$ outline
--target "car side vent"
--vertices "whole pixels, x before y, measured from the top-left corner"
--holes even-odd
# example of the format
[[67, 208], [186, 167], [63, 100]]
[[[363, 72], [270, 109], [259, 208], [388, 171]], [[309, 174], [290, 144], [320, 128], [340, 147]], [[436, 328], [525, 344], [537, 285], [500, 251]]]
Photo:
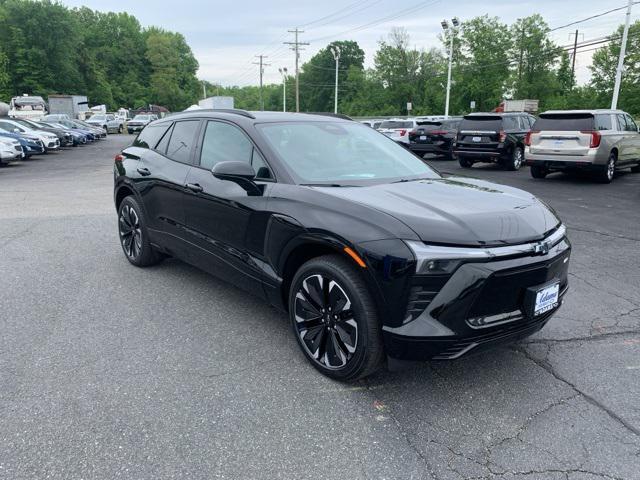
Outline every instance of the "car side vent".
[[436, 291], [431, 291], [421, 286], [413, 286], [410, 291], [406, 315], [404, 322], [405, 324], [415, 319], [422, 314], [423, 311], [427, 308], [438, 292]]

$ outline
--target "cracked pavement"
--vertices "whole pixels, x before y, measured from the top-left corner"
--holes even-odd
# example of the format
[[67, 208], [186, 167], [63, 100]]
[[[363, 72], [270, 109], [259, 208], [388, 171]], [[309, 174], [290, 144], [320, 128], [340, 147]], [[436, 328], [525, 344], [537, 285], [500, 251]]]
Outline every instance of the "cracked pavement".
[[342, 385], [320, 376], [302, 357], [283, 315], [228, 285], [179, 262], [169, 261], [144, 271], [130, 266], [119, 251], [111, 186], [112, 157], [131, 137], [114, 135], [96, 145], [53, 154], [0, 170], [0, 479], [316, 478], [397, 479], [502, 479], [555, 480], [640, 479], [640, 175], [624, 174], [609, 186], [555, 174], [544, 181], [531, 180], [528, 171], [506, 172], [489, 165], [462, 171], [455, 162], [428, 160], [442, 171], [476, 176], [530, 190], [556, 209], [568, 226], [573, 247], [569, 296], [560, 311], [542, 331], [520, 343], [451, 363], [426, 363], [398, 372], [381, 372], [358, 384]]

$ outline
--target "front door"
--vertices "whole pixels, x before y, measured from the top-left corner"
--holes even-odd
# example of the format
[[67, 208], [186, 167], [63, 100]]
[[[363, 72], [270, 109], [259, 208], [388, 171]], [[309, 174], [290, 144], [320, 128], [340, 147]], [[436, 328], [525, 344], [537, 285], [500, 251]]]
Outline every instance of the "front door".
[[185, 198], [185, 218], [188, 238], [196, 247], [200, 266], [225, 280], [254, 293], [262, 295], [263, 264], [262, 259], [265, 233], [269, 217], [265, 210], [268, 196], [251, 194], [234, 182], [215, 178], [211, 171], [215, 164], [225, 161], [242, 161], [252, 164], [261, 178], [255, 179], [264, 193], [271, 187], [272, 176], [266, 163], [246, 134], [238, 126], [222, 121], [208, 121], [204, 126], [196, 165], [189, 171], [186, 182], [187, 188]]

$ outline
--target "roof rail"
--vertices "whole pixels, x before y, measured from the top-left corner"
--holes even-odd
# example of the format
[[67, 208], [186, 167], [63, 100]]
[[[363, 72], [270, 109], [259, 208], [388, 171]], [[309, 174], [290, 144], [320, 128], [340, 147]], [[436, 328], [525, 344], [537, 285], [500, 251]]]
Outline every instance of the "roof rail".
[[312, 115], [316, 115], [332, 117], [353, 121], [354, 120], [350, 117], [344, 114], [325, 112], [304, 112]]
[[239, 109], [201, 109], [199, 110], [194, 110], [190, 111], [195, 113], [207, 111], [216, 112], [235, 114], [247, 117], [248, 118], [255, 119], [256, 117], [250, 112], [245, 110]]

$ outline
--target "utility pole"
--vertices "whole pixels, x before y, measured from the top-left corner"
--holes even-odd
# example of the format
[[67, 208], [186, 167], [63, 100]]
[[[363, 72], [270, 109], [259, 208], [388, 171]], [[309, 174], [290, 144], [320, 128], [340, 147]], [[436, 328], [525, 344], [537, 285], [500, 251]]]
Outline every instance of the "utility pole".
[[521, 29], [520, 48], [519, 62], [518, 71], [518, 81], [520, 85], [522, 75], [523, 63], [524, 46], [525, 28], [524, 22], [523, 20], [522, 31]]
[[334, 113], [337, 114], [338, 112], [338, 81], [339, 65], [339, 61], [341, 52], [340, 47], [336, 45], [329, 48], [332, 52], [335, 62], [335, 84], [334, 107]]
[[611, 109], [617, 109], [619, 93], [624, 65], [624, 61], [626, 52], [626, 48], [630, 23], [631, 12], [633, 3], [633, 0], [628, 0], [628, 5], [626, 15], [626, 20], [623, 34], [622, 41], [616, 74]]
[[[578, 41], [579, 31], [580, 30], [576, 29], [575, 34], [574, 44], [572, 58], [572, 71], [571, 69], [572, 77], [572, 81], [575, 85], [575, 67], [577, 51], [577, 45]], [[572, 34], [570, 34], [569, 36], [569, 40], [570, 38]], [[584, 40], [584, 34], [582, 34], [583, 38]]]
[[286, 112], [286, 80], [288, 73], [288, 69], [285, 67], [278, 69], [282, 76], [283, 80], [283, 112]]
[[287, 45], [291, 45], [291, 49], [295, 51], [295, 70], [296, 90], [295, 94], [296, 102], [296, 112], [299, 112], [299, 56], [300, 46], [309, 45], [309, 42], [299, 42], [298, 38], [300, 33], [304, 33], [304, 31], [300, 30], [296, 26], [295, 30], [289, 30], [288, 33], [294, 33], [295, 37], [294, 42], [282, 42]]
[[[454, 39], [458, 27], [460, 23], [457, 17], [452, 18], [452, 24], [453, 26], [450, 31], [450, 46], [448, 68], [448, 74], [446, 95], [445, 108], [445, 119], [449, 118], [450, 92], [451, 88], [452, 66]], [[447, 20], [443, 20], [441, 23], [442, 27], [445, 32], [449, 30], [449, 26]]]
[[268, 57], [264, 55], [257, 55], [256, 58], [259, 58], [259, 62], [254, 62], [252, 63], [259, 66], [260, 86], [259, 91], [260, 111], [264, 110], [263, 87], [263, 79], [264, 67], [271, 65], [263, 63], [263, 59]]
[[206, 85], [204, 81], [202, 81], [203, 93], [203, 99], [204, 99], [208, 98], [206, 96]]

